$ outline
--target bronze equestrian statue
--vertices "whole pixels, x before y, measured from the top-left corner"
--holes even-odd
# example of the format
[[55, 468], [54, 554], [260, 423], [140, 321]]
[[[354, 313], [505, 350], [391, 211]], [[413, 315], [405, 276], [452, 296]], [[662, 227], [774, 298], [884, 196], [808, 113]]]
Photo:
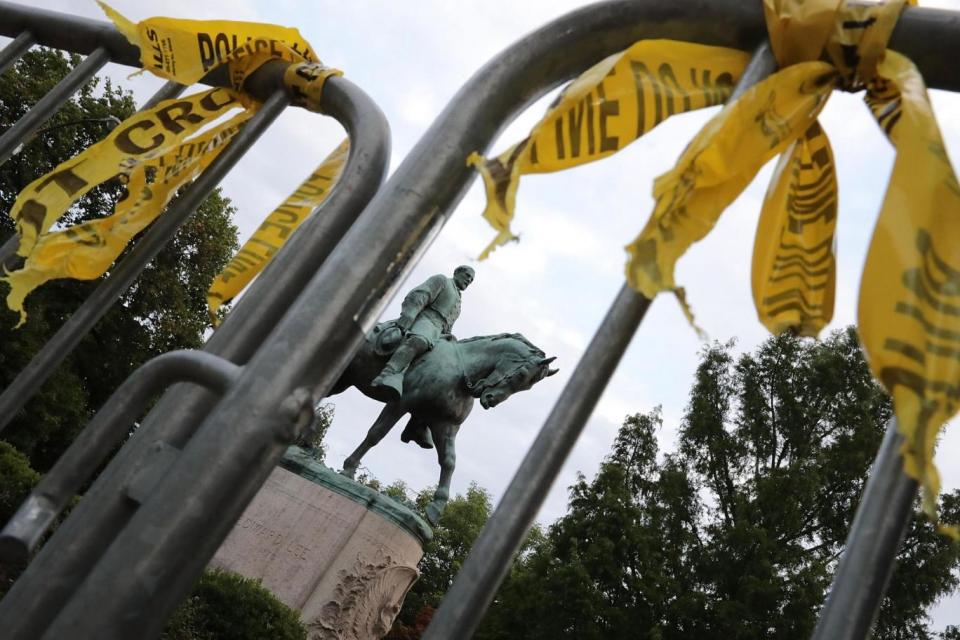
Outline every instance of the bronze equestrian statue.
[[[399, 339], [397, 329], [408, 323], [411, 313], [404, 322], [392, 321], [379, 324], [368, 336], [360, 350], [332, 390], [331, 396], [353, 386], [369, 397], [387, 403], [360, 446], [345, 460], [342, 474], [352, 478], [364, 454], [381, 440], [405, 414], [411, 415], [401, 437], [404, 442], [414, 440], [423, 448], [436, 448], [441, 471], [437, 489], [427, 509], [427, 519], [435, 525], [449, 498], [450, 483], [455, 464], [455, 439], [459, 428], [472, 410], [475, 398], [485, 410], [497, 406], [515, 392], [527, 390], [540, 380], [558, 371], [548, 367], [555, 358], [546, 358], [544, 353], [520, 334], [503, 334], [458, 340], [449, 334], [438, 335], [430, 349], [409, 364], [393, 369], [387, 365], [408, 341]], [[403, 377], [399, 397], [393, 385], [375, 385], [375, 380], [383, 377], [382, 372]], [[457, 285], [458, 293], [474, 278], [471, 268], [464, 286]], [[413, 331], [420, 315], [407, 325]], [[459, 313], [459, 295], [456, 312], [451, 315], [454, 321]], [[409, 308], [429, 306], [418, 302]], [[396, 350], [390, 355], [391, 344]]]
[[403, 374], [412, 361], [433, 347], [442, 334], [450, 334], [461, 309], [461, 294], [473, 281], [474, 271], [470, 266], [461, 265], [455, 269], [453, 278], [448, 278], [441, 274], [434, 275], [408, 293], [402, 304], [401, 316], [393, 323], [402, 334], [402, 343], [398, 346], [382, 371], [372, 382], [372, 386], [380, 388], [394, 399], [401, 398]]

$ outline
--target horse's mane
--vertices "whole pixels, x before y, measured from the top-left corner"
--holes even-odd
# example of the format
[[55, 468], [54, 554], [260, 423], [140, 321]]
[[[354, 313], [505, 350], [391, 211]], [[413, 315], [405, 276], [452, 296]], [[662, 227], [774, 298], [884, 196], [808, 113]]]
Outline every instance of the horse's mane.
[[[462, 343], [481, 341], [488, 341], [492, 342], [507, 339], [513, 339], [526, 346], [529, 351], [525, 354], [503, 354], [502, 359], [516, 364], [518, 368], [545, 357], [545, 353], [537, 347], [521, 334], [517, 333], [503, 333], [487, 336], [477, 336], [456, 341]], [[502, 380], [511, 376], [516, 369], [509, 371], [501, 371], [498, 366], [488, 377], [473, 382], [465, 380], [467, 387], [473, 397], [479, 397], [486, 388], [499, 384]]]
[[476, 336], [458, 340], [458, 342], [463, 343], [478, 341], [482, 340], [495, 341], [510, 338], [521, 342], [530, 349], [531, 355], [535, 355], [541, 358], [545, 356], [544, 352], [529, 341], [526, 337], [519, 333], [502, 333], [485, 336]]

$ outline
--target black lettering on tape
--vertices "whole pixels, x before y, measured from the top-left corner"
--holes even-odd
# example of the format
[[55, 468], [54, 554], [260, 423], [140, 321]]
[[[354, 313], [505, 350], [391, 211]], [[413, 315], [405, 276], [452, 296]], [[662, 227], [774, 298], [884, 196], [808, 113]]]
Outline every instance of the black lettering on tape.
[[82, 161], [71, 166], [59, 171], [50, 174], [42, 181], [37, 186], [35, 190], [38, 193], [46, 187], [52, 182], [57, 184], [67, 195], [72, 196], [88, 184], [85, 180], [72, 171], [83, 162]]
[[[295, 191], [294, 196], [304, 198], [313, 198], [318, 197], [326, 193], [328, 186], [324, 185], [316, 185], [308, 183], [304, 183]], [[312, 176], [311, 180], [320, 179], [330, 182], [332, 179], [325, 176], [320, 176], [316, 175]]]
[[23, 203], [18, 220], [18, 225], [34, 227], [38, 236], [44, 230], [42, 229], [47, 210], [46, 206], [34, 200], [30, 199]]
[[131, 134], [137, 130], [147, 130], [151, 129], [155, 126], [154, 122], [147, 120], [136, 122], [133, 123], [118, 134], [113, 142], [117, 148], [125, 153], [133, 155], [143, 154], [159, 147], [164, 142], [164, 137], [161, 133], [154, 136], [149, 146], [143, 146], [134, 142], [131, 138]]
[[216, 59], [213, 41], [208, 33], [197, 33], [197, 40], [198, 52], [204, 73], [214, 66]]
[[269, 220], [265, 220], [261, 226], [261, 230], [265, 230], [270, 227], [275, 227], [279, 230], [278, 234], [280, 238], [287, 238], [292, 230], [291, 228], [280, 223]]
[[232, 47], [227, 34], [221, 33], [217, 33], [214, 39], [214, 53], [218, 63], [227, 57], [234, 48], [235, 50], [236, 39], [234, 35], [234, 43]]
[[184, 121], [191, 124], [196, 124], [201, 123], [205, 120], [202, 116], [192, 113], [193, 105], [190, 101], [180, 101], [168, 105], [156, 111], [157, 118], [162, 126], [172, 133], [177, 134], [182, 133], [186, 128], [182, 125], [178, 121]]
[[272, 244], [255, 236], [250, 239], [250, 241], [248, 242], [260, 245], [266, 248], [264, 252], [264, 258], [267, 259], [271, 258], [278, 250], [279, 248]]
[[[638, 138], [650, 128], [652, 128], [661, 122], [662, 118], [659, 87], [652, 74], [644, 63], [637, 61], [630, 61], [636, 91], [637, 119], [636, 137]], [[653, 99], [655, 110], [653, 124], [648, 128], [646, 124], [646, 109], [645, 102], [646, 98], [643, 85], [644, 77], [653, 89]]]
[[617, 136], [608, 136], [608, 118], [619, 115], [619, 100], [608, 101], [605, 95], [605, 92], [602, 83], [597, 85], [597, 91], [599, 98], [599, 118], [600, 152], [603, 153], [609, 151], [616, 152], [619, 148], [619, 140]]
[[593, 117], [594, 111], [592, 95], [589, 92], [585, 99], [587, 108], [587, 130], [588, 152], [591, 156], [595, 154], [595, 134], [594, 119]]
[[583, 129], [583, 122], [585, 107], [585, 99], [581, 99], [576, 105], [568, 111], [568, 123], [570, 142], [571, 158], [579, 158], [581, 149], [581, 133]]
[[299, 211], [294, 209], [292, 210], [287, 207], [287, 205], [284, 205], [275, 209], [274, 213], [285, 216], [289, 216], [289, 220], [279, 222], [282, 224], [283, 222], [294, 223], [299, 219]]
[[65, 230], [66, 237], [72, 241], [85, 246], [92, 247], [101, 247], [106, 245], [105, 241], [96, 230], [91, 227], [81, 226], [73, 228], [69, 228]]
[[159, 43], [160, 39], [158, 33], [153, 29], [148, 29], [146, 32], [148, 40], [151, 42], [153, 66], [156, 69], [163, 69], [163, 56], [161, 47]]
[[562, 116], [555, 121], [555, 132], [557, 152], [557, 158], [561, 160], [565, 159], [565, 152], [563, 132], [563, 127]]
[[667, 113], [668, 116], [676, 113], [675, 97], [682, 97], [683, 103], [683, 112], [688, 112], [691, 108], [690, 95], [683, 89], [677, 80], [674, 72], [672, 66], [667, 63], [662, 63], [658, 70], [661, 83], [665, 90]]

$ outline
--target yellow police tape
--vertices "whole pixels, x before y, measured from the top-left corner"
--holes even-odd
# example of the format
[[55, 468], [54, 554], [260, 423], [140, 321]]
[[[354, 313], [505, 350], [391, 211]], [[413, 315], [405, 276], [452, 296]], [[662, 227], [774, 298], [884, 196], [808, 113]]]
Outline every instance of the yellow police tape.
[[[165, 78], [189, 85], [220, 64], [226, 64], [233, 89], [215, 89], [167, 101], [131, 116], [101, 141], [33, 182], [20, 193], [9, 213], [20, 236], [18, 254], [27, 258], [22, 269], [6, 276], [11, 288], [6, 300], [9, 307], [20, 312], [20, 325], [27, 319], [22, 302], [32, 289], [53, 278], [93, 279], [103, 274], [134, 234], [158, 216], [175, 189], [189, 181], [219, 153], [243, 123], [259, 109], [259, 103], [242, 93], [244, 80], [264, 63], [275, 58], [291, 61], [283, 80], [294, 95], [294, 102], [313, 110], [319, 110], [324, 80], [342, 72], [324, 67], [296, 29], [253, 23], [150, 18], [135, 25], [103, 3], [99, 3], [121, 31], [140, 50], [143, 67]], [[127, 181], [127, 196], [111, 216], [52, 234], [46, 242], [45, 235], [73, 202], [98, 185], [114, 177]], [[244, 109], [208, 135], [198, 132], [214, 124], [231, 109]]]
[[619, 53], [611, 56], [589, 69], [564, 90], [559, 99], [525, 139], [498, 156], [487, 160], [475, 152], [467, 159], [468, 164], [476, 167], [483, 178], [487, 195], [487, 206], [483, 215], [499, 233], [483, 252], [481, 260], [498, 246], [514, 239], [509, 223], [513, 219], [516, 192], [521, 175], [558, 171], [601, 159], [614, 154], [672, 115], [722, 103], [727, 99], [750, 57], [741, 51], [689, 43], [646, 39]]
[[[934, 517], [941, 483], [933, 458], [936, 437], [945, 422], [957, 413], [960, 393], [960, 186], [946, 153], [921, 76], [915, 66], [905, 57], [888, 49], [866, 96], [876, 119], [897, 149], [895, 164], [868, 253], [861, 283], [858, 316], [860, 335], [873, 372], [892, 394], [900, 431], [907, 438], [902, 450], [906, 472], [924, 487], [923, 511]], [[953, 526], [943, 528], [957, 539], [960, 532]]]
[[[941, 481], [933, 459], [936, 437], [945, 422], [957, 413], [960, 390], [960, 247], [960, 188], [944, 147], [922, 78], [913, 63], [900, 54], [885, 48], [905, 1], [889, 1], [881, 4], [837, 7], [837, 0], [819, 0], [820, 9], [835, 8], [834, 28], [825, 48], [840, 73], [838, 84], [848, 90], [866, 89], [865, 100], [880, 127], [895, 146], [898, 155], [871, 242], [861, 282], [858, 315], [860, 337], [872, 371], [892, 395], [899, 428], [905, 439], [902, 450], [905, 472], [922, 483], [924, 512], [935, 522]], [[830, 293], [816, 289], [821, 280], [814, 262], [818, 238], [832, 243], [832, 230], [825, 228], [835, 203], [836, 187], [818, 183], [821, 177], [835, 182], [831, 160], [822, 153], [823, 163], [809, 162], [798, 178], [807, 177], [807, 213], [821, 217], [812, 224], [803, 223], [806, 253], [804, 278], [794, 279], [796, 301], [822, 295], [832, 309], [832, 255], [830, 279], [823, 281]], [[755, 253], [754, 284], [758, 279], [757, 256], [761, 243], [772, 243], [761, 220]], [[780, 209], [794, 219], [801, 192]], [[940, 525], [940, 531], [960, 539], [956, 525]], [[785, 11], [796, 10], [797, 0], [779, 2]], [[762, 302], [755, 285], [755, 300], [763, 320]], [[784, 260], [789, 254], [781, 249], [779, 259]], [[773, 268], [758, 271], [772, 275]], [[768, 9], [768, 19], [777, 13]], [[807, 55], [819, 57], [819, 50]]]
[[804, 336], [816, 336], [833, 316], [836, 269], [834, 248], [837, 208], [837, 183], [830, 143], [818, 122], [814, 121], [800, 137], [781, 155], [761, 210], [754, 246], [751, 284], [758, 315], [762, 323], [774, 334], [792, 331]]
[[340, 176], [349, 154], [349, 139], [345, 139], [289, 197], [269, 215], [218, 276], [214, 280], [207, 295], [208, 310], [214, 327], [219, 323], [219, 309], [242, 291], [256, 275], [260, 272], [306, 218], [308, 214], [327, 198]]
[[[833, 317], [836, 271], [834, 248], [838, 196], [835, 168], [829, 140], [816, 119], [781, 155], [762, 206], [754, 247], [751, 284], [754, 301], [760, 322], [774, 334], [790, 331], [805, 336], [816, 336]], [[833, 32], [840, 0], [820, 0], [798, 3], [793, 0], [765, 0], [763, 4], [773, 52], [781, 69], [799, 63], [818, 59]]]
[[7, 299], [8, 307], [21, 313], [20, 325], [24, 322], [23, 301], [29, 292], [48, 281], [55, 278], [95, 279], [107, 270], [132, 237], [153, 222], [178, 189], [205, 169], [240, 130], [242, 122], [253, 114], [246, 112], [174, 148], [165, 154], [143, 162], [129, 173], [126, 197], [118, 203], [112, 215], [78, 224], [63, 230], [42, 235], [27, 258], [23, 268], [8, 275], [7, 281], [12, 287]]
[[[663, 290], [678, 290], [673, 279], [673, 265], [691, 244], [707, 234], [719, 216], [768, 159], [783, 151], [762, 207], [753, 257], [752, 289], [759, 318], [774, 333], [789, 331], [814, 337], [832, 318], [836, 271], [833, 249], [837, 210], [837, 183], [830, 143], [816, 119], [832, 89], [866, 89], [865, 101], [898, 153], [863, 272], [859, 305], [860, 336], [873, 373], [892, 394], [899, 428], [907, 441], [902, 449], [905, 471], [923, 485], [923, 509], [935, 522], [940, 480], [932, 458], [936, 437], [942, 425], [958, 411], [960, 400], [960, 186], [947, 156], [921, 76], [909, 59], [885, 47], [906, 0], [887, 0], [879, 4], [848, 6], [841, 0], [763, 0], [773, 50], [782, 69], [750, 89], [715, 115], [684, 151], [675, 168], [654, 181], [655, 210], [645, 228], [628, 248], [627, 280], [648, 298]], [[622, 98], [616, 108], [609, 105], [610, 85], [624, 78], [605, 75], [626, 53], [605, 60], [576, 80], [526, 139], [491, 161], [469, 156], [484, 178], [488, 199], [485, 215], [499, 234], [484, 254], [513, 236], [509, 229], [519, 175], [535, 172], [531, 146], [553, 126], [558, 136], [589, 122], [588, 154], [576, 162], [564, 156], [544, 170], [559, 170], [611, 154], [649, 128], [636, 125], [633, 134], [601, 149], [598, 120], [582, 120], [578, 109], [608, 113], [605, 130], [623, 132]], [[677, 52], [679, 43], [659, 41], [629, 61], [653, 69], [659, 56]], [[651, 89], [657, 98], [684, 96], [680, 86], [662, 80]], [[582, 97], [586, 86], [598, 96], [581, 106], [566, 99], [576, 87]], [[713, 62], [692, 59], [673, 60], [672, 67], [704, 68]], [[960, 528], [941, 524], [941, 531], [960, 539]], [[825, 50], [833, 65], [816, 61]]]
[[650, 299], [659, 291], [676, 289], [673, 272], [676, 260], [695, 242], [703, 238], [713, 227], [724, 210], [742, 191], [766, 162], [787, 147], [810, 127], [832, 90], [837, 71], [829, 64], [821, 62], [805, 62], [788, 67], [747, 90], [736, 100], [728, 104], [702, 129], [688, 146], [673, 169], [656, 179], [653, 190], [656, 202], [654, 211], [640, 235], [627, 247], [630, 257], [627, 269], [627, 281]]
[[205, 21], [155, 17], [136, 23], [130, 21], [103, 2], [98, 3], [117, 28], [131, 43], [140, 48], [143, 68], [157, 75], [187, 85], [195, 83], [211, 70], [223, 64], [263, 52], [273, 58], [282, 58], [288, 55], [280, 45], [284, 45], [295, 53], [296, 59], [311, 62], [317, 62], [312, 48], [297, 29], [267, 24], [233, 21]]
[[14, 220], [20, 237], [18, 255], [28, 256], [41, 233], [46, 233], [74, 201], [101, 183], [117, 175], [127, 173], [145, 162], [167, 153], [204, 127], [213, 123], [230, 110], [241, 107], [236, 94], [228, 89], [214, 89], [193, 96], [165, 101], [152, 109], [134, 114], [119, 125], [104, 139], [30, 184], [18, 196], [9, 214]]

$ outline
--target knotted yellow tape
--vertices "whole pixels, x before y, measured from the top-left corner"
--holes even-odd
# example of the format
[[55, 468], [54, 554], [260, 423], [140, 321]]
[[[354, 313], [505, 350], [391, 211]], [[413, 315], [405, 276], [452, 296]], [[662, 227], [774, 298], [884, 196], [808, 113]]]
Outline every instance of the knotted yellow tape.
[[[208, 166], [261, 105], [241, 91], [246, 78], [268, 60], [279, 59], [291, 62], [284, 79], [297, 104], [319, 111], [324, 80], [340, 71], [326, 68], [317, 61], [310, 46], [295, 29], [254, 23], [153, 18], [134, 24], [101, 2], [101, 7], [131, 43], [139, 47], [144, 68], [164, 78], [190, 85], [217, 66], [227, 64], [232, 89], [215, 89], [168, 101], [129, 117], [106, 138], [27, 186], [19, 195], [9, 213], [20, 236], [18, 254], [27, 258], [22, 269], [5, 277], [11, 288], [6, 300], [9, 307], [20, 312], [20, 325], [25, 321], [24, 299], [34, 288], [53, 278], [93, 279], [103, 274], [132, 237], [158, 217], [174, 192]], [[118, 204], [113, 215], [53, 233], [47, 233], [72, 203], [96, 186], [118, 175], [127, 185], [127, 196]], [[221, 124], [220, 118], [233, 109], [243, 110]], [[203, 134], [198, 133], [212, 124], [218, 128]]]
[[[816, 119], [832, 89], [866, 90], [865, 101], [898, 154], [870, 248], [862, 279], [859, 308], [860, 337], [873, 373], [891, 393], [904, 445], [905, 471], [924, 486], [923, 509], [935, 522], [940, 480], [932, 458], [937, 433], [960, 405], [960, 186], [947, 156], [921, 76], [909, 59], [885, 47], [906, 0], [851, 6], [840, 0], [763, 0], [773, 50], [782, 69], [724, 107], [691, 142], [674, 168], [654, 182], [655, 209], [643, 231], [627, 248], [630, 255], [626, 270], [629, 283], [649, 298], [664, 290], [678, 291], [672, 275], [675, 262], [691, 244], [705, 236], [722, 213], [768, 159], [782, 153], [761, 211], [753, 258], [752, 287], [759, 320], [773, 332], [815, 336], [832, 318], [835, 286], [834, 236], [837, 212], [837, 184], [830, 143]], [[509, 228], [519, 174], [534, 172], [528, 159], [533, 140], [556, 122], [558, 139], [571, 114], [571, 105], [561, 99], [524, 140], [494, 160], [483, 161], [475, 154], [467, 161], [479, 167], [488, 192], [487, 218], [499, 233], [495, 245], [512, 237]], [[598, 65], [569, 86], [595, 89], [617, 55]], [[629, 64], [645, 66], [680, 43], [660, 41]], [[653, 85], [656, 97], [685, 98], [685, 88], [663, 81]], [[601, 92], [591, 106], [593, 114], [612, 108]], [[606, 130], [619, 130], [627, 124], [616, 112], [606, 122]], [[958, 539], [960, 530], [950, 525], [940, 529]], [[817, 61], [825, 50], [833, 65]], [[583, 162], [605, 157], [591, 152]], [[683, 63], [692, 68], [701, 63], [692, 59]], [[550, 170], [576, 165], [569, 161]], [[636, 137], [648, 129], [636, 126]]]
[[[898, 153], [862, 275], [858, 315], [861, 340], [873, 373], [892, 394], [900, 432], [904, 435], [904, 471], [922, 484], [924, 512], [935, 522], [941, 481], [933, 459], [937, 432], [957, 412], [960, 395], [960, 234], [960, 188], [944, 148], [922, 78], [910, 60], [885, 48], [905, 2], [897, 0], [871, 5], [835, 7], [835, 0], [805, 4], [836, 9], [833, 31], [825, 48], [840, 74], [840, 87], [849, 90], [866, 89], [865, 102]], [[794, 163], [794, 198], [782, 199], [783, 180], [776, 181], [769, 191], [763, 217], [772, 199], [782, 221], [804, 229], [798, 236], [785, 232], [775, 259], [782, 264], [794, 253], [784, 247], [787, 240], [805, 241], [810, 249], [800, 253], [804, 273], [792, 279], [798, 304], [807, 296], [823, 300], [824, 307], [833, 305], [833, 254], [829, 255], [830, 275], [819, 289], [820, 240], [831, 243], [836, 189], [827, 138], [822, 134], [821, 163], [801, 155]], [[754, 262], [755, 299], [762, 320], [769, 321], [777, 315], [763, 312], [763, 294], [757, 294], [757, 279], [777, 273], [777, 269], [757, 265], [763, 244], [775, 243], [761, 217]], [[781, 316], [782, 325], [771, 330], [790, 328], [813, 336], [822, 326], [802, 327]], [[780, 16], [798, 6], [797, 0], [779, 3]], [[940, 530], [959, 539], [957, 526], [941, 525]], [[777, 14], [770, 8], [775, 0], [766, 0], [768, 21]], [[803, 212], [814, 219], [803, 221]]]
[[652, 299], [659, 291], [676, 289], [673, 274], [675, 262], [693, 243], [701, 239], [712, 229], [724, 210], [743, 190], [767, 161], [785, 149], [808, 129], [825, 103], [837, 74], [829, 64], [821, 62], [806, 62], [789, 67], [752, 87], [718, 113], [690, 143], [673, 169], [654, 182], [655, 210], [636, 240], [627, 247], [630, 257], [627, 269], [627, 279], [630, 285]]

